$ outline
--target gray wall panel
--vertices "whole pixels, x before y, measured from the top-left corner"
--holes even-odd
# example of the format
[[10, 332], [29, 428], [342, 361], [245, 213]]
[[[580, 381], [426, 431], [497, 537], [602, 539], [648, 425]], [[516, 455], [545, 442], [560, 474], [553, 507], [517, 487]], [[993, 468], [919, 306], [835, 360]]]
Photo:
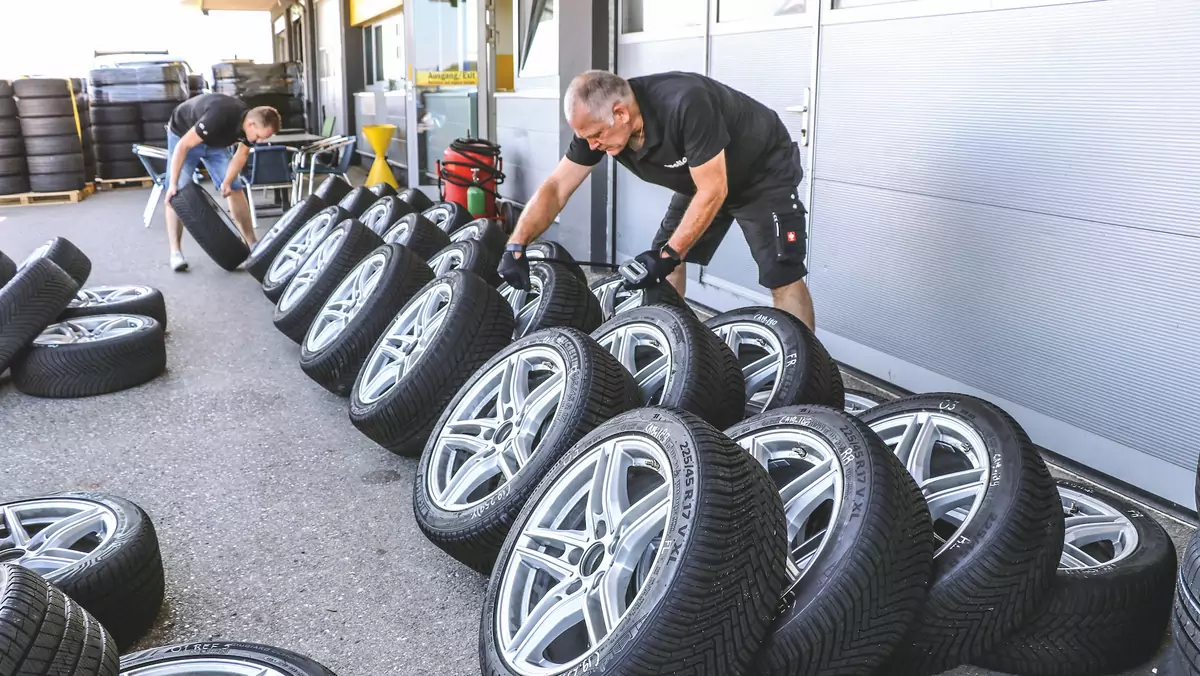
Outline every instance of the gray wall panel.
[[500, 194], [523, 203], [528, 201], [541, 182], [553, 171], [561, 156], [558, 152], [559, 136], [558, 124], [561, 117], [556, 99], [544, 97], [525, 98], [509, 96], [499, 96], [495, 98], [497, 120], [497, 141], [500, 145], [504, 164], [505, 181], [500, 187]]

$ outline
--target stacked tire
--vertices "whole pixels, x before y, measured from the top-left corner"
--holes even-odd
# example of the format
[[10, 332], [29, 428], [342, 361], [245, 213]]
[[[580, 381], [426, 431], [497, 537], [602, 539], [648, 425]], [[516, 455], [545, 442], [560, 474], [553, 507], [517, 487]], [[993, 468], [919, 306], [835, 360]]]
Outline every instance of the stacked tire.
[[83, 121], [79, 114], [79, 103], [70, 81], [63, 79], [23, 78], [13, 82], [26, 154], [31, 192], [56, 192], [82, 189], [87, 180], [80, 125]]
[[21, 194], [29, 191], [28, 170], [18, 111], [11, 82], [0, 79], [0, 195]]
[[260, 64], [243, 61], [230, 61], [213, 64], [214, 91], [239, 98], [251, 107], [268, 106], [275, 108], [279, 113], [285, 128], [306, 128], [307, 122], [301, 64], [294, 62]]
[[142, 141], [142, 126], [139, 106], [134, 103], [114, 103], [105, 105], [93, 105], [91, 111], [93, 150], [96, 161], [97, 177], [101, 179], [118, 179], [140, 177], [146, 175], [146, 170], [133, 151], [133, 145]]
[[102, 179], [138, 178], [146, 175], [145, 167], [132, 151], [133, 144], [143, 142], [162, 147], [166, 147], [166, 124], [176, 105], [190, 97], [192, 82], [183, 64], [147, 64], [95, 69], [89, 72], [89, 91], [93, 108], [93, 130], [98, 177]]

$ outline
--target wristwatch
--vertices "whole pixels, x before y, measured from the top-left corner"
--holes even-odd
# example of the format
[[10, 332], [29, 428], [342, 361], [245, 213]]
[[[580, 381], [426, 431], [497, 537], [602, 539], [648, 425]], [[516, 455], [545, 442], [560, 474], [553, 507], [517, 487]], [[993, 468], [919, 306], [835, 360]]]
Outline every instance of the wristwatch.
[[672, 259], [677, 262], [681, 262], [681, 256], [668, 244], [664, 244], [660, 251], [667, 253], [668, 257]]
[[505, 251], [514, 253], [519, 252], [524, 253], [528, 245], [511, 242], [508, 242], [505, 247]]

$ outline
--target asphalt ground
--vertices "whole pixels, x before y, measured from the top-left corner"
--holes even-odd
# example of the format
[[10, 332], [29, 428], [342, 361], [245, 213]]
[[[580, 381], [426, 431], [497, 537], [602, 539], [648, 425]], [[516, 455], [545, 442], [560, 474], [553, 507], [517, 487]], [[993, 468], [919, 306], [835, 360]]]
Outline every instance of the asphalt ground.
[[[142, 228], [141, 215], [149, 190], [132, 189], [98, 193], [79, 204], [0, 209], [0, 248], [17, 260], [51, 236], [66, 236], [93, 260], [92, 284], [146, 284], [160, 289], [167, 300], [168, 373], [143, 386], [111, 395], [73, 400], [48, 400], [21, 395], [0, 375], [0, 498], [81, 489], [111, 492], [136, 502], [150, 514], [158, 530], [166, 572], [167, 598], [155, 628], [136, 648], [186, 641], [237, 640], [266, 643], [309, 655], [343, 676], [392, 674], [448, 676], [478, 674], [477, 637], [485, 579], [449, 558], [422, 537], [412, 516], [411, 497], [415, 460], [397, 457], [368, 440], [349, 423], [346, 401], [313, 384], [298, 368], [298, 347], [271, 324], [273, 306], [248, 273], [222, 271], [185, 235], [184, 250], [192, 266], [185, 274], [170, 271], [161, 206], [150, 228]], [[1181, 548], [1191, 528], [1162, 518]], [[964, 667], [951, 673], [962, 676], [991, 673]], [[1150, 665], [1128, 674], [1153, 674]], [[262, 218], [260, 235], [274, 218]]]

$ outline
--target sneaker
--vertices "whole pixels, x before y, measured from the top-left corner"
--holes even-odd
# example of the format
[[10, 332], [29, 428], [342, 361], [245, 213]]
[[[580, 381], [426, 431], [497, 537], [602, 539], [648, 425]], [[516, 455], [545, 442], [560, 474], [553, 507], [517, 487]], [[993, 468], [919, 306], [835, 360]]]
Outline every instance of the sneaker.
[[177, 272], [182, 272], [188, 268], [188, 263], [181, 252], [173, 252], [170, 256], [170, 264], [173, 270]]

